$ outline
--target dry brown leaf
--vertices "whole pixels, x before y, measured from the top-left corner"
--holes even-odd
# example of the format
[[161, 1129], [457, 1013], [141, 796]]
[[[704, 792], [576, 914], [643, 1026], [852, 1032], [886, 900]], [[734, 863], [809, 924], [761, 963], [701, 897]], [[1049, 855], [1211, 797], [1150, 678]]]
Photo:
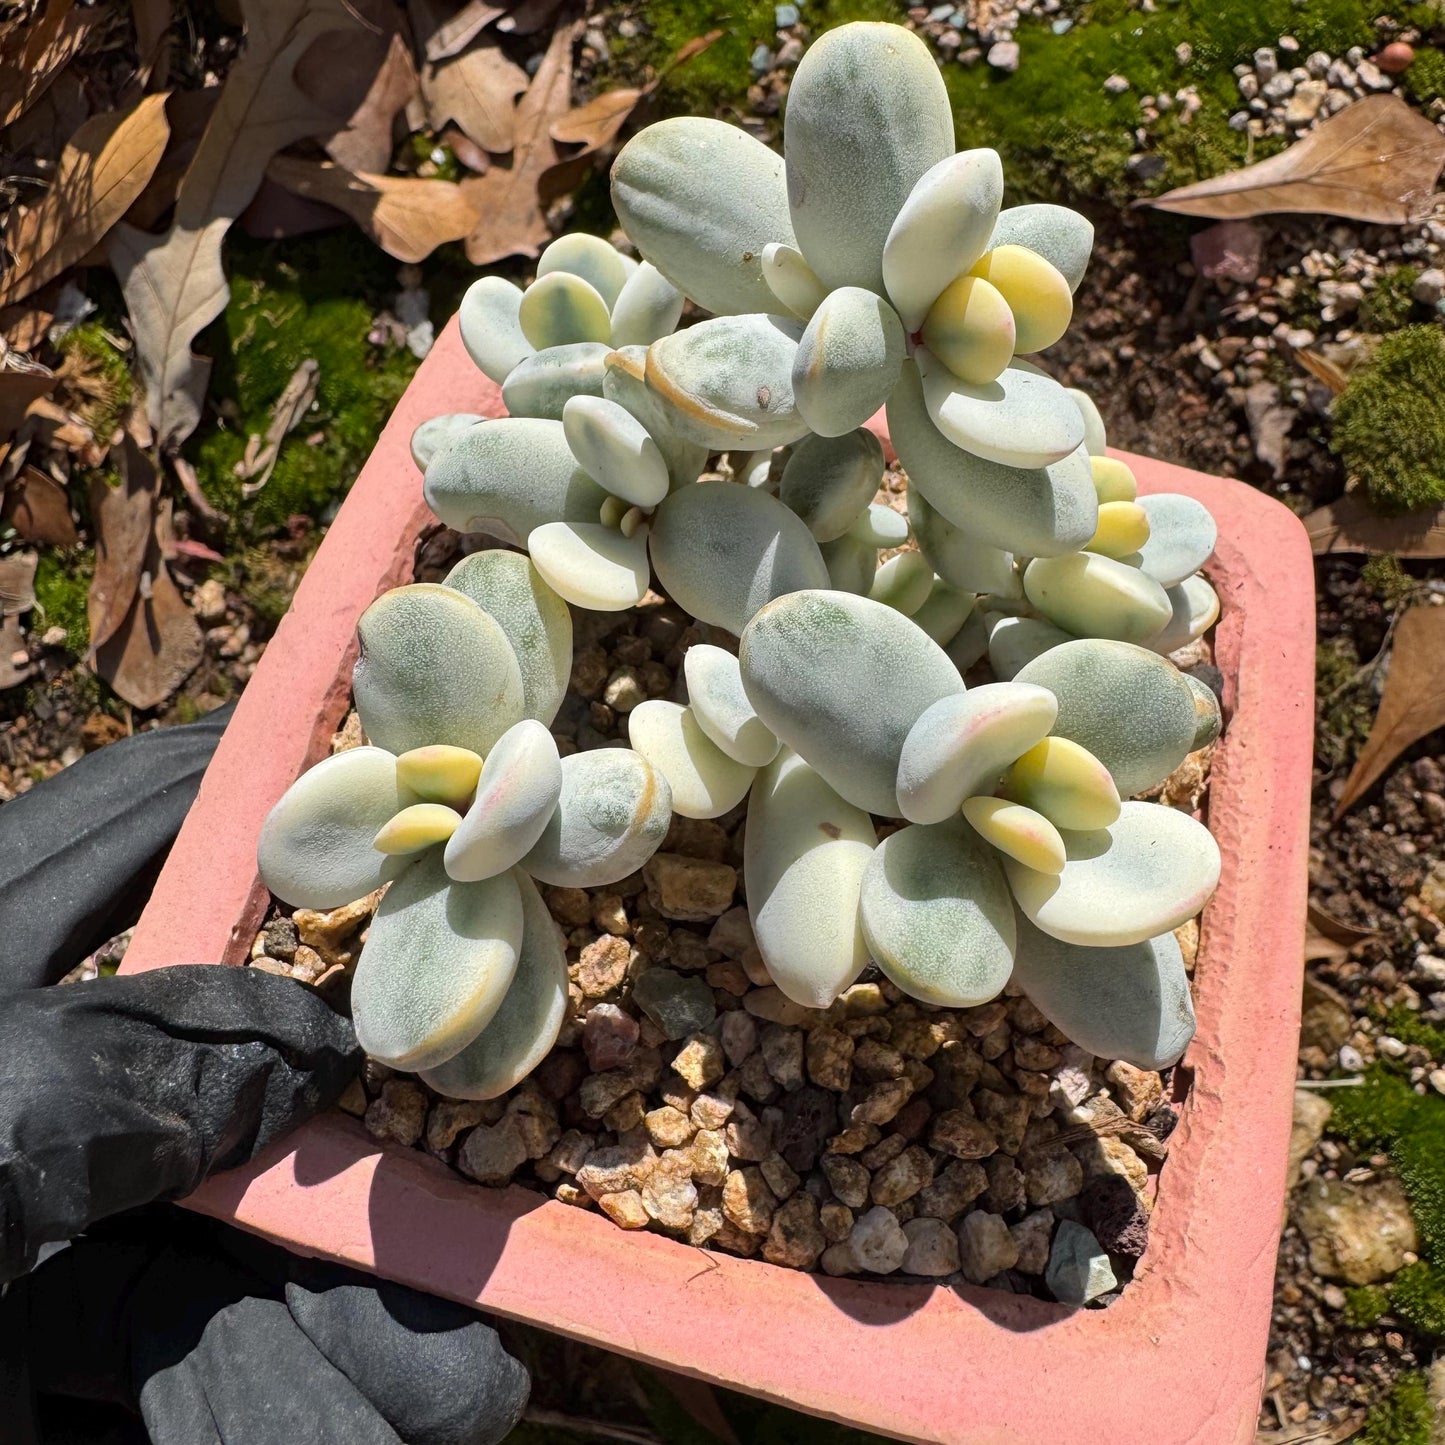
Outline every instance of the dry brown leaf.
[[200, 90], [171, 92], [166, 104], [166, 115], [170, 130], [170, 139], [161, 161], [150, 181], [125, 217], [127, 224], [147, 231], [157, 224], [174, 205], [179, 185], [191, 163], [221, 92], [221, 86], [217, 85]]
[[140, 60], [140, 77], [143, 84], [149, 84], [160, 60], [162, 46], [173, 20], [171, 0], [131, 0], [131, 9], [135, 25], [137, 50]]
[[507, 13], [507, 7], [484, 0], [470, 0], [451, 16], [439, 21], [434, 20], [432, 6], [420, 6], [413, 0], [411, 11], [415, 21], [419, 14], [424, 17], [428, 29], [422, 44], [426, 60], [438, 62], [459, 54], [484, 29]]
[[296, 369], [271, 409], [269, 423], [264, 437], [252, 434], [248, 439], [245, 455], [233, 470], [243, 483], [241, 490], [243, 498], [249, 500], [262, 490], [276, 464], [282, 442], [289, 433], [303, 418], [315, 400], [319, 379], [319, 364], [313, 359], [307, 359]]
[[1334, 813], [1336, 821], [1355, 804], [1410, 745], [1445, 725], [1445, 607], [1417, 606], [1407, 610], [1396, 626], [1388, 671], [1378, 712], [1365, 744], [1345, 784]]
[[40, 398], [49, 394], [56, 384], [57, 378], [46, 368], [0, 370], [0, 442], [7, 442], [19, 428], [31, 406]]
[[346, 126], [325, 140], [325, 149], [332, 160], [353, 171], [383, 172], [389, 167], [394, 149], [393, 137], [396, 118], [419, 93], [419, 77], [408, 45], [400, 35], [394, 33], [388, 38], [386, 51], [367, 91], [351, 114]]
[[1430, 211], [1435, 183], [1445, 162], [1445, 137], [1432, 123], [1394, 94], [1368, 96], [1339, 111], [1282, 153], [1242, 169], [1169, 192], [1144, 204], [1165, 210], [1220, 219], [1279, 213], [1324, 214], [1377, 223], [1403, 223], [1420, 219]]
[[1311, 902], [1307, 908], [1307, 920], [1304, 955], [1305, 961], [1326, 960], [1336, 963], [1346, 958], [1353, 947], [1378, 936], [1377, 930], [1358, 928], [1333, 917]]
[[211, 363], [190, 350], [195, 336], [224, 309], [229, 293], [219, 251], [225, 232], [257, 191], [270, 158], [287, 143], [336, 128], [337, 119], [296, 87], [293, 74], [304, 53], [321, 38], [358, 23], [348, 0], [246, 0], [246, 45], [230, 72], [178, 192], [171, 230], [158, 237], [121, 223], [115, 230], [110, 260], [120, 278], [135, 335], [148, 419], [161, 446], [183, 440], [197, 424]]
[[483, 35], [466, 50], [442, 62], [424, 61], [420, 71], [420, 88], [432, 129], [439, 131], [451, 120], [476, 143], [491, 153], [507, 153], [514, 146], [514, 100], [529, 87], [526, 72], [506, 55], [496, 37]]
[[478, 221], [478, 210], [461, 185], [440, 180], [355, 173], [333, 164], [278, 155], [267, 170], [270, 177], [299, 196], [329, 204], [349, 214], [387, 253], [404, 262], [419, 262], [441, 244], [465, 237]]
[[79, 261], [101, 241], [141, 193], [158, 166], [170, 133], [165, 114], [165, 94], [146, 96], [127, 112], [106, 112], [92, 117], [74, 135], [63, 150], [52, 185], [38, 204], [25, 210], [6, 228], [4, 244], [15, 260], [0, 286], [0, 306], [23, 298]]
[[1348, 374], [1339, 364], [1319, 352], [1306, 348], [1294, 351], [1294, 356], [1307, 371], [1330, 390], [1332, 394], [1339, 395], [1345, 388], [1348, 383]]
[[17, 28], [9, 44], [0, 50], [0, 129], [8, 127], [40, 97], [80, 49], [93, 28], [107, 17], [103, 8], [74, 12], [71, 0], [49, 0], [40, 18]]
[[482, 219], [467, 238], [466, 252], [472, 264], [485, 265], [512, 255], [536, 257], [551, 236], [543, 211], [565, 189], [567, 164], [549, 130], [570, 108], [572, 44], [581, 27], [578, 21], [557, 27], [533, 80], [515, 109], [515, 142], [509, 165], [494, 164], [486, 174], [460, 183]]
[[8, 617], [17, 616], [31, 610], [35, 605], [34, 581], [38, 565], [38, 554], [32, 551], [23, 551], [0, 558], [0, 616]]
[[1354, 490], [1308, 514], [1303, 520], [1315, 554], [1344, 553], [1390, 554], [1403, 558], [1432, 559], [1445, 557], [1445, 508], [1412, 511], [1397, 515], [1382, 515], [1371, 505], [1363, 492]]
[[76, 545], [78, 538], [65, 489], [38, 468], [28, 465], [13, 479], [5, 494], [0, 519], [12, 525], [23, 540], [64, 548]]
[[566, 144], [582, 144], [587, 152], [595, 151], [615, 138], [637, 105], [648, 92], [648, 88], [624, 87], [599, 94], [582, 106], [569, 111], [554, 122], [550, 129], [551, 139]]
[[25, 652], [25, 636], [18, 617], [0, 616], [0, 692], [27, 680], [31, 675], [33, 668]]
[[95, 569], [88, 596], [88, 619], [93, 652], [107, 642], [122, 626], [138, 594], [148, 552], [153, 544], [158, 494], [158, 476], [133, 435], [126, 430], [116, 451], [121, 481], [114, 488], [98, 475], [90, 483], [90, 507], [95, 533]]
[[30, 352], [36, 349], [45, 338], [54, 318], [53, 312], [33, 299], [27, 303], [6, 308], [0, 312], [0, 332], [11, 349], [21, 352]]

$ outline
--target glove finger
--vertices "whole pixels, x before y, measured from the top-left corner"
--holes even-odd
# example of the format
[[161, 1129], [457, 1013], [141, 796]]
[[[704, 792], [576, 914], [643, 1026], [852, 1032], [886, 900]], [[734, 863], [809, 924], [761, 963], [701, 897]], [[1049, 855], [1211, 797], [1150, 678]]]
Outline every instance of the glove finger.
[[531, 1388], [527, 1369], [505, 1350], [496, 1332], [470, 1309], [345, 1269], [296, 1261], [295, 1277], [286, 1285], [285, 1300], [291, 1314], [316, 1347], [363, 1392], [409, 1445], [497, 1445], [519, 1421]]
[[103, 942], [134, 922], [178, 831], [234, 706], [229, 704], [197, 723], [139, 734], [95, 752], [0, 808], [0, 991], [36, 987], [55, 982]]
[[31, 1268], [42, 1243], [72, 1238], [92, 1222], [128, 1207], [190, 1193], [211, 1171], [238, 1166], [336, 1099], [362, 1060], [350, 1022], [333, 1013], [316, 993], [290, 980], [239, 967], [178, 967], [56, 990], [35, 990], [13, 995], [0, 1012], [0, 1283]]

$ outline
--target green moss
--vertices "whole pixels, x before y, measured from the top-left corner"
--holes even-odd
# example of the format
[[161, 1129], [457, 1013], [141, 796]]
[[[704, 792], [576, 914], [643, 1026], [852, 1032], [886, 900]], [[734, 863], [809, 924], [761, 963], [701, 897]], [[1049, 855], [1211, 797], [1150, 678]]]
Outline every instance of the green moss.
[[1390, 1299], [1386, 1290], [1373, 1286], [1347, 1288], [1344, 1292], [1345, 1298], [1344, 1316], [1348, 1324], [1355, 1328], [1368, 1328], [1376, 1323], [1389, 1309]]
[[1426, 1378], [1423, 1372], [1414, 1372], [1398, 1379], [1389, 1392], [1370, 1412], [1359, 1439], [1361, 1445], [1430, 1445], [1433, 1410], [1429, 1398]]
[[1438, 99], [1445, 98], [1445, 52], [1432, 48], [1422, 47], [1416, 50], [1415, 59], [1403, 76], [1405, 91], [1412, 100], [1423, 107]]
[[[404, 348], [379, 348], [366, 339], [383, 298], [396, 289], [395, 266], [358, 231], [349, 230], [278, 246], [262, 246], [242, 240], [227, 243], [232, 298], [223, 316], [204, 333], [199, 347], [215, 356], [210, 401], [231, 423], [198, 433], [189, 450], [203, 489], [218, 506], [235, 516], [243, 534], [261, 535], [298, 513], [319, 521], [348, 488], [418, 363]], [[297, 368], [309, 358], [318, 362], [317, 403], [282, 445], [276, 467], [261, 494], [246, 503], [234, 468], [244, 454], [248, 435], [264, 435], [272, 406]]]
[[83, 656], [89, 647], [87, 600], [94, 564], [93, 553], [87, 550], [66, 554], [47, 549], [40, 554], [34, 586], [40, 616], [45, 628], [60, 626], [67, 632], [66, 648], [74, 655]]
[[1334, 1106], [1329, 1121], [1329, 1131], [1345, 1139], [1356, 1149], [1373, 1151], [1390, 1147], [1413, 1119], [1420, 1101], [1404, 1078], [1376, 1064], [1366, 1073], [1364, 1085], [1335, 1091]]
[[72, 394], [76, 409], [98, 438], [108, 438], [125, 417], [134, 394], [134, 382], [126, 358], [108, 337], [106, 327], [98, 320], [75, 326], [59, 341], [59, 351], [78, 365], [87, 382], [85, 390], [73, 389]]
[[1318, 747], [1323, 760], [1334, 767], [1347, 762], [1367, 738], [1376, 710], [1374, 698], [1360, 672], [1360, 659], [1351, 638], [1341, 636], [1324, 640], [1316, 648], [1316, 692], [1319, 730]]
[[1416, 1013], [1401, 1005], [1392, 1009], [1384, 1016], [1383, 1025], [1385, 1032], [1407, 1044], [1418, 1046], [1427, 1050], [1436, 1062], [1445, 1062], [1445, 1029], [1429, 1023]]
[[1405, 569], [1398, 558], [1391, 554], [1383, 554], [1369, 558], [1361, 572], [1361, 579], [1373, 594], [1387, 606], [1393, 609], [1402, 605], [1415, 590], [1416, 581]]
[[1361, 478], [1376, 506], [1387, 512], [1441, 504], [1445, 499], [1445, 333], [1437, 326], [1421, 325], [1406, 328], [1383, 338], [1369, 360], [1353, 371], [1346, 389], [1334, 401], [1332, 446], [1351, 475]]
[[1408, 322], [1416, 304], [1412, 291], [1420, 274], [1419, 268], [1406, 265], [1392, 268], [1379, 274], [1360, 304], [1360, 318], [1363, 329], [1370, 332], [1384, 333], [1397, 330]]
[[1395, 1277], [1390, 1286], [1390, 1302], [1393, 1313], [1412, 1329], [1423, 1335], [1445, 1337], [1445, 1271], [1433, 1263], [1423, 1261], [1404, 1267]]

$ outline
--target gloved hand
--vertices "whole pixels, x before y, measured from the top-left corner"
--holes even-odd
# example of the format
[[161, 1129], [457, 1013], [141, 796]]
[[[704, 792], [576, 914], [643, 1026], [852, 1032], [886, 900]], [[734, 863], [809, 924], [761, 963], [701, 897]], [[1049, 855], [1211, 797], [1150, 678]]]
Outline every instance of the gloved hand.
[[303, 984], [250, 969], [193, 966], [46, 988], [134, 918], [193, 798], [225, 721], [224, 712], [192, 726], [153, 732], [111, 745], [0, 809], [0, 1318], [0, 1436], [15, 1445], [147, 1441], [167, 1445], [475, 1445], [502, 1440], [522, 1413], [530, 1381], [488, 1325], [467, 1309], [340, 1267], [298, 1259], [271, 1245], [159, 1202], [185, 1196], [213, 1171], [239, 1165], [335, 1100], [362, 1061], [352, 1026]]

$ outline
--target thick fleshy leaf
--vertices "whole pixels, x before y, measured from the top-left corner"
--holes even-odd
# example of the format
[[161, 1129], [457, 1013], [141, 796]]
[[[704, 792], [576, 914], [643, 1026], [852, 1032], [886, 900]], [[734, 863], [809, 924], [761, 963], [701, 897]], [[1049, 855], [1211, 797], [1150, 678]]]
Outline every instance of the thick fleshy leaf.
[[434, 457], [425, 474], [424, 493], [428, 505], [444, 524], [461, 532], [483, 532], [516, 546], [523, 546], [533, 529], [549, 521], [596, 521], [607, 494], [576, 465], [560, 421], [508, 416], [470, 428]]
[[1018, 346], [1014, 313], [1002, 293], [986, 279], [968, 273], [957, 278], [936, 298], [921, 328], [921, 339], [927, 350], [957, 383], [975, 387], [988, 387], [994, 384], [1011, 360]]
[[999, 213], [987, 246], [989, 250], [1005, 245], [1024, 246], [1043, 257], [1064, 276], [1071, 291], [1078, 291], [1093, 248], [1094, 228], [1087, 218], [1068, 208], [1051, 204], [1027, 204], [1005, 209]]
[[985, 279], [1001, 294], [1011, 311], [1015, 322], [1017, 351], [1026, 354], [1046, 349], [1062, 337], [1072, 317], [1072, 296], [1069, 283], [1059, 271], [1036, 252], [1022, 246], [1001, 245], [989, 250], [974, 266], [970, 274]]
[[1003, 779], [1003, 795], [1042, 814], [1059, 829], [1083, 831], [1107, 827], [1117, 821], [1122, 803], [1110, 771], [1093, 754], [1071, 739], [1048, 736], [1017, 758]]
[[961, 674], [965, 673], [988, 654], [988, 631], [982, 609], [976, 605], [956, 634], [945, 646], [946, 653]]
[[1053, 695], [1043, 688], [1002, 681], [943, 698], [921, 713], [908, 732], [900, 753], [896, 791], [902, 815], [913, 823], [938, 824], [957, 812], [965, 799], [993, 791], [1005, 769], [1048, 734], [1058, 709]]
[[655, 512], [651, 543], [652, 561], [663, 589], [694, 618], [739, 635], [760, 607], [786, 593], [827, 586], [827, 571], [817, 544], [802, 521], [778, 500], [760, 490], [725, 482], [711, 482], [675, 491]]
[[522, 867], [543, 884], [588, 888], [616, 882], [642, 867], [662, 843], [671, 822], [671, 795], [666, 779], [634, 750], [617, 748], [604, 748], [568, 756], [562, 760], [562, 789], [558, 805], [541, 838], [522, 861]]
[[398, 755], [429, 744], [447, 744], [485, 755], [499, 736], [523, 717], [524, 696], [518, 662], [504, 630], [469, 597], [441, 584], [412, 584], [383, 593], [361, 616], [357, 628], [361, 651], [353, 670], [353, 696], [363, 730], [373, 742]]
[[1177, 585], [1200, 569], [1212, 554], [1217, 540], [1217, 526], [1208, 509], [1194, 498], [1179, 494], [1155, 493], [1139, 499], [1138, 504], [1148, 515], [1150, 530], [1148, 539], [1140, 550], [1140, 569], [1166, 588]]
[[1053, 556], [1076, 551], [1093, 535], [1097, 525], [1097, 503], [1087, 454], [1078, 446], [1062, 460], [1046, 466], [1019, 467], [985, 459], [955, 445], [931, 423], [917, 366], [907, 361], [887, 408], [890, 437], [910, 480], [910, 492], [916, 489], [947, 521], [981, 543], [1026, 556]]
[[1220, 850], [1206, 827], [1182, 811], [1150, 802], [1125, 802], [1117, 821], [1107, 828], [1081, 832], [1062, 832], [1068, 859], [1060, 875], [1045, 874], [1010, 859], [1005, 862], [1009, 882], [1021, 910], [1038, 928], [1063, 941], [1086, 947], [1118, 946], [1142, 942], [1173, 929], [1197, 914], [1216, 888], [1220, 870]]
[[550, 726], [564, 698], [571, 672], [573, 640], [571, 615], [567, 605], [524, 554], [490, 548], [464, 557], [445, 578], [445, 584], [469, 596], [503, 628], [517, 658], [522, 680], [525, 715]]
[[526, 358], [509, 374], [502, 388], [503, 402], [511, 416], [560, 420], [567, 401], [576, 396], [602, 396], [605, 379], [605, 363], [610, 351], [607, 345], [591, 341], [551, 347]]
[[628, 735], [633, 748], [666, 778], [671, 792], [673, 813], [686, 817], [704, 820], [719, 817], [736, 807], [746, 795], [757, 770], [730, 757], [706, 734], [691, 708], [658, 698], [642, 702], [628, 716]]
[[709, 446], [680, 437], [674, 425], [675, 411], [647, 388], [645, 380], [646, 350], [643, 346], [630, 346], [608, 353], [602, 395], [622, 406], [642, 424], [662, 452], [668, 468], [672, 488], [694, 483], [708, 463]]
[[535, 348], [522, 332], [519, 316], [523, 293], [519, 287], [499, 276], [485, 276], [473, 283], [464, 294], [458, 314], [463, 343], [471, 359], [488, 378], [500, 385], [516, 365], [534, 352]]
[[826, 31], [808, 49], [793, 76], [784, 123], [788, 192], [796, 242], [811, 266], [829, 288], [853, 284], [883, 293], [882, 254], [891, 226], [920, 178], [954, 152], [953, 111], [938, 66], [928, 46], [916, 35], [893, 25], [857, 22]]
[[832, 291], [813, 312], [799, 341], [792, 367], [792, 389], [796, 407], [809, 428], [822, 437], [838, 437], [861, 427], [883, 405], [896, 382], [907, 344], [897, 313], [879, 295], [860, 287], [845, 286]]
[[418, 469], [424, 471], [436, 453], [448, 445], [458, 435], [473, 425], [486, 419], [481, 414], [458, 413], [438, 416], [421, 423], [411, 435], [411, 456]]
[[462, 818], [453, 808], [438, 803], [420, 802], [403, 809], [378, 830], [372, 845], [380, 852], [395, 857], [411, 856], [445, 841], [453, 835]]
[[393, 1068], [411, 1071], [436, 1067], [464, 1049], [494, 1017], [515, 974], [523, 929], [523, 911], [518, 887], [510, 874], [469, 885], [451, 881], [436, 850], [416, 860], [392, 885], [378, 906], [352, 980], [351, 1005], [359, 1043], [372, 1058]]
[[810, 429], [796, 409], [792, 386], [792, 371], [802, 327], [797, 322], [759, 314], [715, 317], [665, 337], [648, 348], [645, 373], [646, 387], [669, 407], [674, 429], [683, 437], [714, 449], [776, 447], [798, 440]]
[[1148, 513], [1134, 501], [1112, 500], [1100, 502], [1098, 529], [1085, 550], [1120, 560], [1133, 556], [1148, 540], [1150, 528]]
[[913, 621], [935, 641], [946, 648], [962, 627], [974, 609], [975, 599], [972, 593], [959, 590], [940, 578], [934, 576], [929, 594], [919, 609], [911, 614]]
[[1108, 767], [1122, 796], [1127, 797], [1158, 785], [1176, 769], [1190, 750], [1195, 727], [1195, 708], [1187, 682], [1174, 666], [1144, 647], [1102, 639], [1071, 640], [1046, 652], [1020, 670], [1016, 679], [1050, 690], [1060, 707], [1053, 732], [1086, 748]]
[[910, 825], [891, 835], [876, 848], [863, 877], [859, 914], [869, 950], [887, 977], [905, 992], [923, 1002], [944, 1007], [973, 1007], [997, 997], [1008, 981], [1013, 967], [1016, 923], [999, 857], [961, 817], [929, 826]]
[[763, 275], [775, 298], [786, 312], [804, 320], [810, 318], [827, 295], [827, 290], [796, 248], [785, 243], [773, 242], [763, 249]]
[[1182, 583], [1165, 589], [1172, 608], [1171, 621], [1148, 644], [1151, 650], [1167, 655], [1185, 646], [1204, 634], [1219, 619], [1220, 602], [1217, 594], [1203, 575], [1187, 576]]
[[374, 850], [373, 838], [391, 817], [417, 799], [398, 782], [396, 756], [378, 747], [359, 747], [328, 757], [301, 775], [268, 813], [258, 837], [258, 866], [263, 881], [274, 894], [292, 906], [330, 910], [369, 894], [397, 874], [398, 862]]
[[562, 419], [568, 443], [579, 464], [611, 495], [635, 506], [654, 508], [669, 492], [669, 476], [666, 460], [642, 424], [619, 404], [594, 395], [571, 398], [564, 407]]
[[868, 813], [844, 801], [804, 760], [785, 748], [758, 776], [750, 795], [744, 850], [744, 875], [753, 932], [771, 978], [788, 998], [808, 1008], [825, 1008], [860, 975], [869, 958], [857, 914], [862, 878], [877, 839]]
[[820, 551], [827, 569], [831, 589], [862, 596], [869, 591], [878, 566], [878, 546], [862, 539], [850, 531], [834, 541], [822, 544]]
[[758, 717], [743, 688], [739, 664], [735, 655], [721, 648], [706, 644], [693, 644], [684, 655], [684, 671], [691, 710], [703, 732], [729, 757], [748, 767], [755, 768], [765, 766], [775, 758], [780, 748], [779, 741]]
[[1189, 674], [1183, 674], [1194, 698], [1196, 713], [1196, 727], [1190, 751], [1206, 747], [1220, 736], [1223, 726], [1222, 711], [1218, 697], [1206, 683]]
[[1091, 454], [1091, 470], [1097, 496], [1101, 505], [1111, 502], [1134, 502], [1137, 498], [1137, 482], [1131, 468], [1116, 458]]
[[1080, 409], [1057, 382], [1022, 360], [1007, 366], [995, 381], [982, 386], [970, 386], [960, 381], [924, 351], [919, 354], [925, 404], [930, 417], [946, 439], [975, 455], [1010, 468], [1037, 468], [1062, 460], [1083, 445], [1084, 425]]
[[883, 253], [882, 270], [887, 292], [909, 334], [918, 330], [934, 301], [956, 277], [970, 268], [987, 248], [1003, 196], [1003, 169], [996, 151], [982, 148], [959, 152], [935, 164], [916, 183], [889, 230]]
[[1048, 651], [1074, 639], [1072, 635], [1040, 619], [1025, 617], [999, 617], [989, 627], [987, 648], [991, 669], [999, 680], [1017, 679], [1020, 672], [1036, 658]]
[[555, 271], [539, 277], [524, 293], [519, 310], [519, 323], [527, 340], [539, 350], [588, 342], [609, 343], [611, 334], [610, 312], [603, 296], [583, 278], [564, 271]]
[[895, 788], [901, 751], [910, 728], [924, 710], [942, 698], [964, 692], [963, 680], [940, 647], [906, 617], [882, 603], [836, 591], [806, 590], [781, 597], [758, 613], [743, 633], [739, 653], [741, 673], [749, 699], [770, 731], [810, 763], [843, 798], [872, 813], [896, 818], [901, 813]]
[[964, 800], [961, 809], [964, 818], [985, 841], [1004, 854], [1041, 872], [1056, 873], [1061, 872], [1066, 860], [1065, 846], [1059, 831], [1047, 817], [1031, 808], [1004, 798], [977, 796]]
[[881, 602], [910, 617], [921, 608], [932, 590], [934, 579], [932, 567], [919, 552], [910, 550], [898, 554], [879, 565], [867, 595], [873, 600]]
[[1079, 410], [1085, 426], [1084, 444], [1089, 454], [1095, 457], [1103, 456], [1107, 446], [1107, 439], [1105, 425], [1095, 402], [1086, 392], [1076, 388], [1065, 388]]
[[910, 485], [907, 496], [908, 518], [920, 551], [940, 577], [962, 591], [977, 594], [991, 594], [1003, 597], [1022, 597], [1022, 587], [1011, 553], [978, 540], [974, 535], [948, 521], [924, 496], [920, 488]]
[[879, 548], [895, 548], [904, 545], [908, 538], [908, 523], [904, 516], [889, 506], [874, 502], [865, 510], [849, 528], [849, 532], [860, 540]]
[[419, 800], [457, 807], [464, 806], [474, 793], [483, 765], [482, 757], [469, 749], [443, 745], [425, 745], [402, 754], [396, 758], [398, 782]]
[[761, 254], [770, 242], [794, 243], [782, 157], [736, 126], [703, 117], [673, 117], [644, 128], [625, 145], [614, 163], [611, 179], [612, 199], [621, 225], [643, 256], [697, 304], [716, 315], [780, 309], [762, 274]]
[[642, 262], [628, 278], [612, 309], [611, 343], [615, 347], [648, 345], [673, 331], [680, 318], [685, 299], [682, 292], [649, 262]]
[[1144, 643], [1155, 637], [1171, 619], [1172, 608], [1163, 588], [1145, 573], [1125, 563], [1084, 551], [1060, 557], [1036, 558], [1024, 571], [1024, 590], [1030, 602], [1054, 624], [1078, 636]]
[[511, 874], [521, 897], [524, 930], [513, 980], [492, 1019], [469, 1045], [442, 1065], [422, 1071], [422, 1081], [435, 1092], [454, 1099], [487, 1099], [499, 1097], [529, 1075], [554, 1046], [566, 1015], [568, 975], [563, 936], [535, 885], [519, 868]]
[[561, 764], [556, 744], [546, 726], [534, 719], [524, 719], [503, 734], [486, 758], [473, 802], [447, 843], [443, 862], [450, 877], [461, 882], [476, 882], [507, 872], [535, 846], [555, 811], [562, 786]]
[[584, 280], [598, 293], [608, 310], [612, 310], [629, 277], [625, 259], [611, 244], [601, 237], [585, 232], [572, 232], [556, 238], [543, 251], [537, 262], [536, 275], [539, 279], [553, 272], [569, 273]]
[[873, 432], [860, 428], [835, 437], [812, 435], [803, 438], [793, 449], [783, 469], [778, 498], [801, 518], [818, 542], [828, 542], [842, 536], [869, 506], [881, 483], [884, 471], [882, 446]]
[[1171, 931], [1134, 944], [1114, 947], [1078, 947], [1051, 937], [1021, 918], [1018, 925], [1018, 946], [1013, 980], [1050, 1022], [1086, 1051], [1105, 1059], [1121, 1059], [1143, 1070], [1162, 1070], [1179, 1060], [1195, 1033], [1195, 1017], [1189, 985], [1179, 946]]
[[614, 528], [595, 522], [549, 522], [535, 529], [527, 539], [528, 550], [539, 573], [560, 596], [573, 605], [597, 611], [618, 611], [638, 605], [648, 590], [651, 574], [646, 533], [640, 530], [629, 537]]

